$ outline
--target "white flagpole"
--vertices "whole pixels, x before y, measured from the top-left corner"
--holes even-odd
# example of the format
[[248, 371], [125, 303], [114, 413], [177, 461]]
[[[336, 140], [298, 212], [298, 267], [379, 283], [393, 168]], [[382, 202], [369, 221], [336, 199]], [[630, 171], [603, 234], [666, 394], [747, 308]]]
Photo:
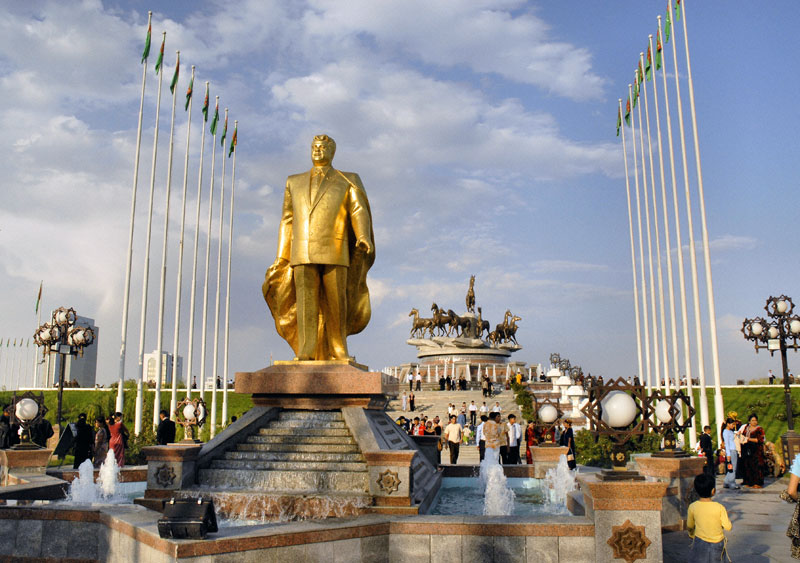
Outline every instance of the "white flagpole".
[[[675, 65], [675, 86], [683, 168], [684, 186], [684, 191], [687, 219], [687, 228], [689, 236], [689, 249], [692, 280], [692, 291], [694, 306], [695, 336], [698, 368], [697, 372], [700, 386], [700, 409], [701, 426], [709, 425], [709, 416], [704, 365], [704, 351], [701, 318], [698, 275], [693, 224], [693, 218], [687, 160], [684, 122], [682, 112], [682, 104], [678, 74], [676, 44], [677, 39], [673, 38], [672, 43], [673, 61]], [[672, 9], [671, 0], [667, 0], [668, 10]]]
[[[40, 379], [39, 374], [41, 370], [39, 369], [40, 363], [44, 363], [38, 361], [38, 355], [40, 348], [39, 346], [34, 346], [34, 381], [33, 386], [36, 387], [37, 383]], [[41, 301], [39, 300], [37, 312], [37, 327], [41, 326]], [[44, 351], [42, 348], [41, 351], [42, 355], [44, 355]], [[2, 343], [0, 341], [0, 346]], [[41, 283], [40, 286], [41, 289]]]
[[[235, 175], [237, 146], [233, 144], [233, 156], [231, 186], [231, 193], [229, 227], [228, 252], [228, 258], [226, 280], [226, 313], [224, 331], [223, 376], [224, 378], [222, 415], [223, 424], [227, 426], [228, 414], [228, 358], [229, 344], [230, 310], [231, 274], [232, 248], [234, 217]], [[238, 127], [238, 120], [234, 120], [234, 134], [238, 135], [237, 131]]]
[[[154, 131], [153, 149], [150, 184], [150, 192], [148, 210], [148, 221], [146, 234], [145, 255], [143, 269], [143, 278], [138, 361], [139, 377], [137, 384], [137, 391], [135, 409], [134, 432], [137, 436], [141, 432], [143, 412], [143, 391], [145, 367], [144, 363], [146, 324], [150, 254], [150, 247], [152, 231], [152, 217], [154, 196], [158, 141], [159, 120], [163, 77], [163, 62], [159, 71], [159, 81], [157, 98], [156, 115]], [[165, 42], [166, 32], [162, 32], [162, 43]]]
[[[655, 340], [656, 369], [657, 389], [661, 390], [663, 382], [658, 362], [660, 355], [664, 368], [664, 378], [669, 378], [669, 366], [667, 354], [667, 344], [666, 335], [663, 275], [661, 263], [661, 254], [660, 233], [656, 192], [652, 144], [650, 125], [649, 106], [646, 85], [647, 80], [645, 72], [642, 82], [642, 96], [644, 100], [648, 145], [651, 197], [652, 201], [656, 250], [656, 258], [659, 299], [659, 311], [657, 316], [655, 310], [653, 319]], [[644, 54], [640, 52], [640, 62], [644, 69]], [[660, 332], [656, 330], [656, 321], [660, 319]], [[661, 338], [660, 347], [658, 340], [659, 333]], [[653, 292], [656, 290], [655, 285], [652, 286]]]
[[[204, 144], [206, 132], [206, 111], [201, 129], [201, 146], [199, 167], [196, 211], [192, 274], [190, 300], [190, 312], [186, 377], [186, 387], [187, 397], [191, 397], [192, 391], [192, 373], [194, 334], [195, 316], [195, 305], [198, 255], [200, 226], [204, 153]], [[205, 96], [208, 97], [209, 81], [205, 81]]]
[[[215, 163], [216, 141], [216, 133], [217, 127], [215, 126], [212, 143], [212, 157], [208, 221], [207, 240], [205, 265], [206, 263], [203, 304], [201, 346], [201, 361], [200, 372], [201, 378], [199, 388], [200, 395], [204, 400], [205, 386], [205, 372], [208, 310], [208, 292], [210, 261], [211, 233], [213, 214]], [[216, 96], [215, 115], [217, 114], [219, 97], [220, 96]]]
[[[686, 280], [682, 247], [682, 240], [675, 160], [670, 108], [667, 83], [666, 60], [666, 53], [662, 53], [662, 80], [665, 102], [665, 114], [667, 126], [672, 187], [673, 213], [675, 224], [676, 255], [678, 264], [678, 271], [679, 289], [681, 304], [681, 311], [684, 365], [684, 370], [687, 381], [686, 386], [688, 395], [691, 403], [695, 404], [693, 392], [688, 312], [686, 289]], [[696, 425], [692, 425], [689, 431], [690, 448], [695, 448], [697, 443]], [[663, 51], [664, 41], [661, 25], [661, 16], [658, 15], [658, 31]], [[680, 380], [677, 374], [676, 388], [681, 389]]]
[[[225, 178], [226, 160], [224, 148], [224, 143], [225, 137], [222, 137], [221, 143], [222, 147], [222, 165], [218, 238], [217, 280], [216, 287], [214, 322], [214, 337], [212, 357], [212, 377], [213, 381], [212, 390], [211, 428], [210, 433], [212, 439], [216, 433], [217, 414], [218, 374], [219, 327], [221, 288], [221, 272], [222, 260], [225, 199]], [[225, 108], [224, 134], [227, 134], [227, 130], [228, 108]]]
[[[169, 227], [169, 217], [174, 146], [174, 127], [178, 89], [177, 82], [172, 90], [172, 101], [168, 156], [164, 216], [164, 236], [162, 248], [162, 256], [159, 292], [159, 308], [157, 330], [156, 357], [156, 375], [153, 420], [153, 428], [156, 429], [160, 420], [162, 380], [164, 362], [162, 358], [163, 350], [164, 315], [165, 304]], [[176, 67], [179, 73], [180, 57], [180, 52], [176, 50]]]
[[[667, 206], [666, 186], [664, 164], [657, 81], [655, 77], [656, 69], [656, 62], [658, 55], [653, 46], [653, 35], [648, 35], [650, 53], [655, 55], [651, 61], [651, 71], [653, 78], [653, 90], [657, 135], [660, 177], [661, 183], [661, 204], [664, 225], [668, 288], [669, 296], [672, 355], [672, 366], [674, 370], [676, 389], [678, 382], [678, 345], [676, 319], [675, 299], [670, 236], [670, 227]], [[672, 378], [667, 360], [666, 329], [662, 324], [663, 338], [663, 351], [665, 359], [665, 378], [667, 395], [671, 393], [671, 382]], [[663, 292], [662, 294], [662, 323], [666, 321], [663, 311]]]
[[715, 428], [714, 433], [719, 439], [719, 433], [725, 418], [723, 399], [721, 389], [721, 380], [718, 347], [714, 293], [713, 289], [709, 242], [705, 205], [697, 120], [689, 50], [685, 4], [682, 3], [682, 15], [689, 95], [697, 178], [704, 260], [708, 312], [711, 350], [715, 393], [714, 397], [715, 407]]
[[[122, 412], [124, 401], [125, 360], [126, 352], [127, 332], [129, 305], [134, 233], [135, 212], [137, 195], [139, 164], [143, 116], [143, 105], [145, 94], [147, 67], [147, 57], [143, 62], [141, 95], [138, 119], [136, 147], [135, 152], [129, 236], [123, 303], [118, 388], [116, 402], [116, 412]], [[151, 27], [152, 11], [148, 11], [148, 31]]]
[[[634, 301], [635, 323], [636, 329], [638, 372], [640, 376], [643, 374], [642, 344], [642, 340], [639, 305], [639, 298], [636, 267], [635, 248], [630, 187], [627, 153], [625, 130], [626, 125], [623, 121], [621, 124], [622, 134], [622, 144], [624, 161], [626, 190], [631, 252]], [[618, 99], [618, 108], [620, 120], [622, 120], [622, 99]]]
[[[645, 344], [645, 376], [642, 382], [646, 385], [648, 393], [651, 389], [651, 361], [650, 328], [647, 304], [648, 286], [646, 281], [645, 266], [646, 257], [644, 251], [644, 235], [642, 227], [642, 216], [641, 205], [642, 193], [646, 194], [646, 182], [642, 191], [640, 191], [636, 144], [635, 123], [633, 109], [631, 115], [632, 142], [634, 163], [636, 198], [637, 215], [640, 262], [640, 271], [642, 290], [642, 310]], [[643, 171], [642, 180], [645, 178], [644, 170], [643, 141], [642, 144], [642, 155]], [[633, 79], [638, 81], [638, 68]], [[639, 117], [641, 123], [641, 108], [639, 104]], [[632, 101], [634, 95], [629, 91]], [[640, 123], [640, 139], [642, 138]]]
[[[181, 298], [184, 240], [185, 231], [186, 203], [188, 183], [190, 143], [191, 126], [192, 104], [194, 96], [193, 92], [188, 101], [186, 145], [184, 164], [183, 185], [181, 212], [181, 222], [178, 253], [175, 316], [173, 340], [172, 386], [169, 413], [173, 416], [177, 406], [179, 343], [181, 307]], [[191, 65], [190, 84], [193, 88], [195, 73], [195, 65]]]

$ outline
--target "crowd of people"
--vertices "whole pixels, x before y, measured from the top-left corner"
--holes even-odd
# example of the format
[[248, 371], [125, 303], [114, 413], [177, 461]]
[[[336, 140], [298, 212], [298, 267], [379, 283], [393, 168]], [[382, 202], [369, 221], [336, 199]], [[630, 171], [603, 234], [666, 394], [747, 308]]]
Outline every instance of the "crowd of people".
[[65, 429], [60, 440], [59, 451], [71, 451], [74, 457], [73, 468], [77, 469], [85, 460], [90, 460], [95, 468], [99, 468], [105, 460], [108, 452], [112, 451], [118, 467], [124, 467], [124, 454], [130, 434], [123, 421], [123, 413], [117, 412], [106, 417], [101, 415], [95, 417], [92, 426], [87, 421], [87, 415], [83, 413], [79, 414], [77, 421], [68, 425]]
[[[395, 422], [411, 436], [439, 436], [438, 451], [448, 450], [450, 463], [457, 464], [461, 447], [477, 447], [480, 461], [484, 459], [487, 440], [487, 423], [500, 425], [501, 430], [500, 459], [503, 464], [522, 464], [521, 445], [525, 445], [525, 463], [533, 464], [531, 448], [548, 441], [568, 448], [567, 459], [570, 469], [576, 469], [576, 449], [571, 419], [567, 419], [557, 422], [552, 429], [536, 426], [534, 421], [529, 421], [524, 429], [514, 413], [508, 414], [503, 422], [502, 409], [498, 401], [490, 408], [484, 400], [479, 407], [472, 400], [468, 406], [464, 401], [459, 409], [452, 402], [448, 407], [448, 413], [443, 421], [438, 415], [431, 418], [424, 414], [411, 418], [401, 414]], [[407, 404], [404, 400], [404, 411]]]

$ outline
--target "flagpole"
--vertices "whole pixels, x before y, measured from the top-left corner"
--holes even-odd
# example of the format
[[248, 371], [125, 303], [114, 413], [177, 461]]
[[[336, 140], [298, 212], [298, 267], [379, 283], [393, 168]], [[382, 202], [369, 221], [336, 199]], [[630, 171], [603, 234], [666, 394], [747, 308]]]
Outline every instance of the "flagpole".
[[[642, 323], [644, 333], [645, 367], [645, 373], [639, 373], [643, 383], [650, 382], [650, 356], [649, 329], [646, 294], [647, 290], [644, 261], [645, 263], [641, 215], [640, 192], [638, 168], [638, 159], [636, 147], [635, 120], [632, 110], [630, 114], [633, 156], [636, 197], [637, 220], [638, 230], [640, 279], [642, 290], [641, 297], [642, 303], [641, 312], [643, 320]], [[632, 89], [629, 83], [629, 99], [633, 100]]]
[[714, 397], [715, 407], [715, 427], [714, 434], [718, 436], [725, 418], [723, 399], [721, 389], [721, 378], [719, 360], [715, 305], [712, 277], [709, 242], [704, 196], [704, 192], [699, 143], [699, 138], [689, 48], [685, 5], [682, 5], [682, 14], [689, 96], [692, 125], [697, 178], [704, 260], [708, 312], [711, 350], [715, 393]]
[[218, 369], [220, 295], [221, 285], [221, 264], [223, 244], [223, 239], [225, 191], [225, 175], [226, 161], [224, 149], [224, 142], [227, 132], [228, 108], [225, 108], [225, 117], [223, 135], [221, 141], [223, 147], [222, 156], [222, 165], [218, 238], [217, 280], [216, 287], [214, 322], [214, 337], [212, 357], [213, 361], [212, 366], [212, 397], [210, 437], [213, 438], [216, 434], [217, 413]]
[[[665, 114], [667, 126], [672, 187], [673, 213], [675, 224], [676, 253], [678, 264], [679, 291], [681, 302], [682, 331], [684, 362], [684, 368], [687, 384], [687, 391], [691, 404], [695, 404], [693, 389], [691, 361], [691, 350], [689, 330], [689, 322], [686, 289], [686, 279], [682, 245], [682, 239], [678, 193], [675, 165], [674, 145], [667, 82], [666, 57], [662, 57], [662, 80], [665, 102]], [[695, 448], [697, 443], [696, 426], [692, 425], [689, 430], [690, 447]], [[661, 25], [661, 16], [658, 15], [658, 28], [659, 38], [663, 48], [664, 42], [663, 33]]]
[[[646, 289], [644, 306], [645, 314], [645, 322], [649, 324], [652, 322], [653, 336], [653, 353], [656, 372], [658, 368], [657, 341], [655, 305], [655, 290], [652, 259], [652, 245], [647, 183], [646, 166], [644, 147], [643, 122], [641, 108], [641, 104], [638, 104], [640, 154], [642, 169], [642, 198], [644, 203], [647, 246], [647, 260], [649, 264], [649, 285], [643, 280], [643, 284]], [[650, 342], [648, 337], [646, 360], [647, 368], [647, 391], [650, 392], [652, 388], [650, 353]], [[647, 312], [647, 294], [650, 298], [651, 310]], [[638, 80], [638, 68], [635, 75], [635, 80]], [[643, 254], [643, 263], [645, 258]]]
[[[202, 321], [201, 352], [201, 379], [199, 389], [201, 398], [204, 399], [205, 385], [205, 373], [208, 309], [208, 293], [211, 239], [211, 234], [213, 215], [215, 162], [216, 140], [216, 122], [211, 122], [215, 127], [213, 132], [211, 173], [207, 237], [205, 265], [206, 263], [205, 274]], [[216, 101], [215, 120], [217, 117], [219, 96], [215, 96]]]
[[170, 89], [172, 93], [172, 101], [166, 185], [164, 216], [164, 235], [162, 247], [162, 256], [159, 291], [159, 308], [157, 330], [156, 357], [156, 375], [153, 416], [153, 428], [156, 429], [160, 420], [162, 380], [164, 364], [162, 357], [163, 350], [164, 317], [165, 301], [169, 230], [169, 218], [174, 146], [174, 131], [177, 95], [177, 80], [179, 75], [180, 61], [180, 51], [176, 51], [176, 69]]
[[[36, 382], [40, 379], [38, 376], [40, 371], [39, 368], [40, 362], [37, 361], [37, 356], [40, 348], [36, 345], [34, 348], [34, 387], [36, 387]], [[37, 321], [37, 327], [41, 327], [41, 295], [42, 291], [43, 279], [40, 283], [39, 295], [37, 299], [36, 309]], [[44, 355], [44, 351], [42, 348], [41, 351], [42, 355]], [[0, 341], [0, 345], [2, 344]]]
[[[137, 382], [137, 391], [135, 409], [134, 433], [137, 435], [141, 432], [143, 411], [144, 357], [149, 272], [150, 249], [152, 230], [152, 221], [158, 141], [158, 134], [163, 72], [163, 65], [159, 71], [159, 81], [157, 99], [150, 184], [150, 192], [148, 210], [148, 221], [146, 234], [145, 253], [143, 269], [142, 303], [141, 308], [138, 363], [139, 373], [139, 378]], [[166, 32], [162, 32], [162, 48], [165, 43]]]
[[[129, 241], [127, 255], [122, 318], [120, 355], [119, 370], [119, 379], [116, 402], [116, 412], [122, 412], [124, 401], [125, 360], [126, 354], [128, 317], [130, 297], [130, 289], [134, 235], [135, 212], [137, 195], [139, 164], [143, 117], [143, 106], [145, 94], [147, 67], [147, 56], [142, 63], [142, 81], [135, 154], [129, 234]], [[151, 28], [152, 11], [148, 11], [148, 35]], [[146, 48], [149, 55], [149, 42]]]
[[[199, 167], [195, 227], [192, 274], [190, 300], [190, 311], [186, 381], [186, 385], [187, 397], [191, 397], [192, 391], [192, 372], [195, 314], [195, 306], [197, 269], [199, 241], [201, 207], [204, 153], [204, 146], [206, 130], [205, 124], [206, 120], [205, 116], [201, 127], [201, 146]], [[208, 95], [209, 81], [205, 81], [205, 97], [206, 101]], [[207, 118], [207, 107], [204, 114]]]
[[[627, 153], [625, 130], [625, 124], [621, 123], [622, 135], [622, 142], [625, 172], [625, 178], [629, 227], [631, 251], [635, 319], [637, 342], [637, 350], [638, 372], [641, 377], [643, 372], [642, 355], [642, 340], [640, 318], [638, 285], [636, 277], [636, 264], [634, 235], [631, 200]], [[620, 97], [619, 101], [618, 116], [622, 116], [622, 101]]]
[[[659, 300], [659, 316], [654, 312], [654, 334], [660, 334], [661, 339], [660, 346], [656, 335], [655, 343], [657, 389], [661, 390], [663, 382], [658, 362], [660, 356], [664, 367], [664, 377], [669, 378], [669, 366], [666, 349], [667, 345], [666, 336], [663, 276], [661, 261], [661, 255], [660, 232], [658, 215], [653, 156], [649, 111], [649, 106], [646, 85], [647, 80], [646, 73], [642, 83], [642, 96], [644, 100], [648, 145], [651, 196], [653, 208], [653, 214], [656, 251]], [[656, 332], [656, 323], [660, 319], [660, 332]], [[644, 54], [640, 52], [640, 63], [643, 64]], [[652, 287], [654, 294], [656, 289], [654, 283]], [[651, 76], [652, 74], [652, 61], [651, 63]]]
[[[188, 180], [192, 105], [193, 93], [188, 98], [186, 145], [184, 165], [183, 186], [181, 213], [181, 222], [178, 253], [176, 297], [173, 343], [172, 388], [169, 412], [171, 417], [177, 408], [177, 401], [178, 373], [180, 317], [184, 241], [186, 210], [186, 201], [188, 186]], [[195, 65], [191, 65], [191, 72], [190, 87], [193, 88], [195, 73]]]
[[[687, 219], [687, 228], [689, 236], [689, 249], [692, 280], [692, 290], [694, 309], [694, 319], [698, 369], [698, 376], [700, 387], [700, 410], [701, 426], [709, 425], [709, 416], [704, 365], [704, 351], [701, 318], [698, 275], [694, 234], [692, 209], [686, 150], [685, 128], [682, 112], [682, 104], [678, 74], [676, 44], [676, 40], [672, 40], [673, 61], [675, 66], [675, 85], [683, 167], [684, 191]], [[668, 10], [672, 9], [671, 0], [667, 0]]]
[[228, 259], [226, 281], [226, 315], [225, 317], [223, 355], [223, 375], [224, 379], [222, 417], [223, 424], [227, 424], [228, 416], [228, 359], [229, 343], [230, 309], [231, 272], [234, 207], [235, 185], [235, 174], [236, 164], [238, 120], [235, 120], [234, 138], [232, 140], [232, 149], [233, 153], [230, 208], [228, 250]]
[[[661, 186], [661, 203], [664, 227], [670, 314], [671, 341], [672, 347], [672, 364], [675, 374], [675, 385], [677, 390], [678, 378], [678, 345], [676, 319], [675, 300], [670, 237], [670, 227], [667, 207], [666, 184], [665, 177], [659, 102], [658, 95], [657, 81], [654, 76], [657, 68], [653, 68], [653, 61], [651, 61], [651, 71], [653, 78], [653, 91], [658, 148], [659, 167]], [[671, 376], [667, 356], [666, 329], [664, 325], [665, 320], [663, 294], [661, 302], [662, 312], [663, 351], [665, 359], [665, 378], [667, 395], [671, 393]], [[653, 48], [652, 33], [648, 38], [648, 45], [651, 53], [656, 52]]]

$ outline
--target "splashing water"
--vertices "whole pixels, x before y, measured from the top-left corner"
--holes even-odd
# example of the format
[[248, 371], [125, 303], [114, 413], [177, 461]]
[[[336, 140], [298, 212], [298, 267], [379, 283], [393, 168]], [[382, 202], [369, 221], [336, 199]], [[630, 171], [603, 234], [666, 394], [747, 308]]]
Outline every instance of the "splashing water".
[[484, 459], [480, 465], [480, 482], [484, 492], [484, 505], [483, 514], [488, 516], [509, 515], [513, 512], [515, 493], [507, 486], [507, 480], [502, 467], [499, 463], [499, 448], [486, 448]]
[[577, 486], [576, 480], [577, 476], [577, 470], [570, 470], [568, 466], [566, 455], [562, 454], [559, 459], [558, 465], [554, 468], [549, 469], [546, 473], [545, 478], [545, 484], [548, 491], [548, 503], [562, 506], [566, 506], [567, 497], [569, 492], [576, 490]]
[[105, 460], [100, 469], [97, 484], [94, 480], [94, 469], [91, 460], [86, 460], [78, 467], [79, 475], [71, 483], [67, 501], [78, 504], [91, 504], [99, 502], [113, 503], [126, 501], [117, 495], [119, 482], [118, 478], [119, 470], [113, 452], [109, 451]]

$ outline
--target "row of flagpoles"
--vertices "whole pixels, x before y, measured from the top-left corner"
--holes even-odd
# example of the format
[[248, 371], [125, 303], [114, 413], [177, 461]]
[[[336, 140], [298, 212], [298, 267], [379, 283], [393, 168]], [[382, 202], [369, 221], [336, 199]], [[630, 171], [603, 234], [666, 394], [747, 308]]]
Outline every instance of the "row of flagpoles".
[[[224, 122], [220, 142], [223, 148], [219, 211], [216, 298], [214, 313], [213, 357], [210, 369], [206, 366], [208, 334], [211, 245], [216, 177], [216, 144], [219, 120], [219, 96], [216, 96], [215, 111], [208, 131], [212, 136], [211, 174], [208, 199], [207, 237], [205, 252], [205, 274], [202, 297], [200, 346], [199, 393], [204, 394], [207, 368], [212, 377], [211, 436], [215, 436], [219, 361], [219, 328], [225, 204], [226, 161], [232, 156], [228, 230], [225, 320], [222, 365], [222, 422], [227, 420], [228, 399], [227, 394], [231, 255], [238, 124], [235, 120], [226, 159], [224, 151], [228, 125], [228, 108], [224, 109]], [[146, 236], [142, 274], [143, 279], [138, 353], [138, 372], [134, 432], [138, 435], [142, 430], [145, 339], [148, 330], [147, 313], [149, 270], [161, 99], [166, 32], [162, 32], [162, 42], [155, 68], [158, 79]], [[169, 230], [174, 138], [177, 99], [179, 95], [180, 52], [176, 50], [176, 64], [170, 87], [172, 101], [164, 212], [165, 220], [160, 275], [158, 317], [156, 328], [156, 363], [153, 426], [158, 424], [161, 407], [162, 356], [164, 345], [164, 313], [166, 297], [167, 258], [169, 247]], [[149, 12], [147, 34], [142, 59], [142, 82], [134, 163], [130, 224], [123, 303], [119, 374], [116, 408], [121, 412], [123, 404], [128, 321], [141, 141], [146, 82], [151, 42], [152, 12]], [[187, 227], [186, 205], [189, 177], [189, 162], [193, 92], [195, 69], [193, 64], [184, 106], [187, 115], [186, 138], [181, 205], [180, 236], [177, 246], [177, 264], [171, 400], [169, 412], [174, 412], [177, 404], [178, 361], [179, 357], [184, 239]], [[209, 81], [206, 81], [201, 130], [191, 287], [189, 291], [190, 309], [185, 378], [187, 395], [191, 396], [195, 336], [194, 332], [196, 307], [201, 218], [206, 128], [209, 116]]]
[[[708, 321], [715, 394], [715, 432], [719, 432], [725, 416], [721, 390], [715, 309], [696, 113], [687, 30], [685, 0], [668, 0], [664, 26], [659, 14], [656, 35], [649, 35], [646, 52], [640, 53], [633, 83], [628, 85], [627, 101], [623, 110], [622, 99], [618, 101], [617, 136], [622, 135], [629, 223], [636, 325], [638, 370], [648, 388], [664, 386], [668, 393], [671, 387], [681, 388], [681, 371], [685, 376], [687, 393], [693, 398], [692, 377], [699, 379], [699, 409], [701, 426], [709, 425], [700, 289], [694, 229], [693, 196], [699, 201]], [[683, 250], [683, 238], [672, 124], [673, 114], [677, 114], [683, 190], [683, 205], [686, 216], [692, 294], [694, 339], [690, 339], [690, 321]], [[694, 187], [690, 181], [682, 94], [685, 90], [689, 96], [696, 173]], [[677, 51], [677, 26], [672, 27], [681, 21], [685, 58], [685, 80], [681, 84]], [[664, 152], [667, 148], [672, 198], [668, 200]], [[671, 110], [667, 63], [674, 82], [675, 111]], [[663, 239], [667, 274], [667, 300], [665, 294], [661, 247]], [[690, 431], [690, 446], [695, 447], [697, 440], [695, 424]], [[674, 274], [671, 236], [674, 236], [677, 278]], [[656, 178], [653, 149], [654, 140], [657, 148], [658, 182]], [[676, 309], [675, 284], [679, 290], [680, 322]], [[625, 125], [630, 127], [631, 152], [629, 156]], [[664, 45], [670, 45], [672, 56], [669, 62]], [[666, 127], [666, 141], [662, 135], [662, 114]], [[635, 194], [635, 207], [631, 195], [631, 175]], [[658, 75], [661, 79], [662, 94], [659, 94]], [[692, 341], [696, 363], [692, 365]], [[679, 346], [679, 327], [683, 346]], [[654, 119], [655, 135], [650, 127]], [[641, 222], [644, 207], [644, 230]], [[657, 190], [660, 185], [660, 201]]]
[[0, 338], [0, 389], [17, 389], [26, 384], [27, 380], [35, 378], [36, 360], [36, 345], [31, 346], [31, 338], [12, 338]]

